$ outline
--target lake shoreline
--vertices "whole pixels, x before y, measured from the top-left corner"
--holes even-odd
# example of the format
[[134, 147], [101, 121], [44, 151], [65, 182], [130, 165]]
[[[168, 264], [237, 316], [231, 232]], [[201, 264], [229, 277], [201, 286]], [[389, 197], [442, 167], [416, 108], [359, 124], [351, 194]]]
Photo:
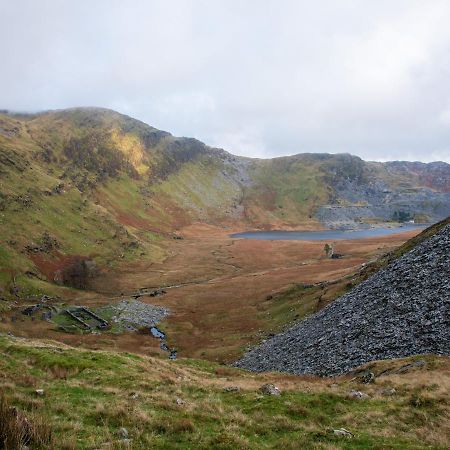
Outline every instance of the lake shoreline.
[[304, 231], [300, 230], [296, 231], [274, 230], [266, 231], [258, 230], [229, 234], [230, 238], [254, 239], [259, 240], [298, 240], [302, 241], [335, 240], [346, 240], [365, 239], [385, 236], [402, 233], [418, 229], [426, 228], [430, 224], [406, 224], [398, 226], [380, 227], [375, 227], [360, 229], [354, 229], [338, 230], [334, 229], [313, 231]]

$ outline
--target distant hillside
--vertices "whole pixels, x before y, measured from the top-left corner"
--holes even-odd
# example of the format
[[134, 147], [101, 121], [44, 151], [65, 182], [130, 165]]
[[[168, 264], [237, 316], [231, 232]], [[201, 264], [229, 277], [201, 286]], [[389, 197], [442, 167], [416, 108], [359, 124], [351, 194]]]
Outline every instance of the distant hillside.
[[399, 257], [364, 281], [348, 293], [334, 301], [322, 310], [279, 334], [247, 353], [236, 365], [242, 368], [258, 371], [278, 371], [301, 374], [337, 375], [363, 364], [372, 361], [424, 354], [439, 354], [450, 355], [450, 225], [448, 220], [416, 237], [399, 251]]
[[351, 155], [305, 154], [267, 160], [238, 157], [190, 138], [178, 138], [114, 111], [96, 108], [77, 108], [30, 115], [0, 114], [0, 296], [23, 295], [47, 289], [46, 280], [68, 286], [83, 287], [97, 268], [115, 265], [122, 260], [146, 259], [156, 262], [165, 256], [163, 242], [185, 226], [195, 222], [238, 228], [275, 228], [313, 226], [339, 227], [387, 221], [435, 221], [450, 214], [450, 165], [443, 163], [381, 163], [365, 162]]

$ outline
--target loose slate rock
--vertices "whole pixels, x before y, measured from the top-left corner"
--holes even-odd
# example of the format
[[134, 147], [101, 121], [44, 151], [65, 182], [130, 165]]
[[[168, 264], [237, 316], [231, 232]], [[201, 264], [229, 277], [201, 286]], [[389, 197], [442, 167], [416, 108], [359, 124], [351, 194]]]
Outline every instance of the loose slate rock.
[[314, 374], [326, 376], [338, 375], [374, 360], [398, 358], [421, 354], [441, 354], [450, 355], [450, 225], [446, 225], [432, 237], [417, 245], [411, 250], [314, 315], [288, 329], [245, 354], [243, 358], [236, 362], [235, 366], [255, 371], [278, 371], [299, 374]]

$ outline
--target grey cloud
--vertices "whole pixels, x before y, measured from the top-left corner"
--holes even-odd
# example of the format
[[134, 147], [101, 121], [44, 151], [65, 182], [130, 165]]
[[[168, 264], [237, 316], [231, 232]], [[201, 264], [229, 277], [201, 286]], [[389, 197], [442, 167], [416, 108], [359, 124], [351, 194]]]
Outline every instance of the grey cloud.
[[305, 1], [295, 0], [176, 0], [170, 1], [120, 0], [0, 0], [0, 46], [2, 66], [0, 73], [0, 107], [16, 110], [37, 110], [87, 105], [110, 107], [177, 135], [193, 136], [237, 154], [265, 157], [311, 151], [350, 152], [367, 159], [450, 160], [450, 27], [450, 5], [448, 1], [382, 0]]

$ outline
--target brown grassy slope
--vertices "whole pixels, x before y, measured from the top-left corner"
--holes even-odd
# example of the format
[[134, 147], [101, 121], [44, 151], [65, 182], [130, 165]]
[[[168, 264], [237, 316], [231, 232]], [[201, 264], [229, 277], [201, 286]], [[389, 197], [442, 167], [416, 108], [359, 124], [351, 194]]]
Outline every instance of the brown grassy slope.
[[[45, 268], [50, 264], [57, 267], [64, 263], [66, 256], [77, 255], [95, 259], [100, 265], [115, 264], [119, 260], [141, 258], [157, 262], [164, 254], [164, 249], [158, 242], [167, 238], [174, 229], [208, 214], [208, 208], [214, 210], [210, 217], [222, 217], [220, 209], [234, 194], [235, 187], [226, 188], [231, 184], [225, 175], [219, 176], [223, 165], [220, 160], [210, 158], [205, 146], [193, 140], [179, 140], [139, 122], [113, 112], [94, 109], [77, 109], [26, 117], [0, 116], [0, 199], [2, 240], [0, 244], [0, 286], [7, 297], [15, 283], [21, 287], [23, 294], [38, 292], [46, 280], [53, 281], [55, 273], [49, 275]], [[39, 247], [46, 232], [58, 243], [57, 249], [38, 253], [35, 258], [31, 258], [27, 246]], [[218, 186], [209, 199], [204, 194], [213, 180]], [[22, 277], [25, 272], [38, 274], [30, 279]], [[222, 206], [214, 209], [215, 202]]]

